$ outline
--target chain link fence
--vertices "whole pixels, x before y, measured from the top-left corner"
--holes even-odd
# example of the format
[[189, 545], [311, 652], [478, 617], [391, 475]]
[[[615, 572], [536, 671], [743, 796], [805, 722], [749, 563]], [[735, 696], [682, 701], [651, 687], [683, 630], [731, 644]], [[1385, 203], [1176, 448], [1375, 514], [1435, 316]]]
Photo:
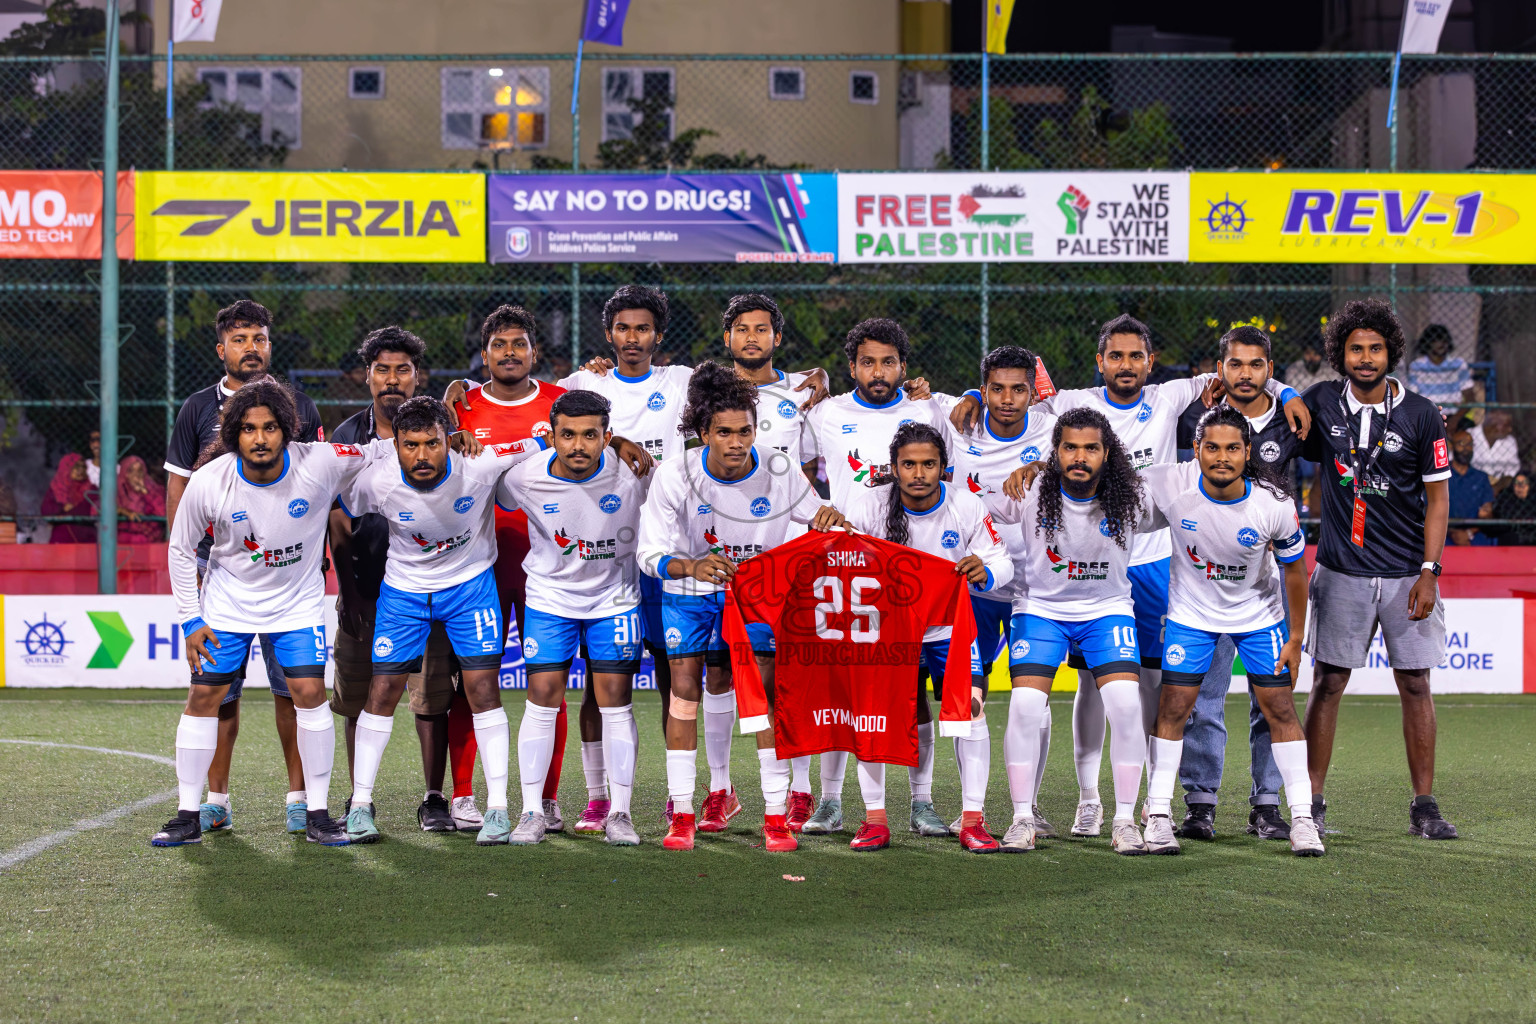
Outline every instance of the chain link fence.
[[[1279, 367], [1297, 361], [1330, 310], [1355, 295], [1378, 294], [1394, 300], [1415, 338], [1434, 322], [1449, 328], [1457, 354], [1475, 362], [1487, 399], [1525, 410], [1536, 396], [1536, 267], [1157, 264], [823, 265], [476, 265], [140, 263], [122, 266], [122, 448], [157, 467], [179, 402], [219, 377], [211, 323], [218, 307], [251, 296], [275, 311], [274, 368], [300, 383], [333, 425], [366, 402], [366, 391], [346, 376], [348, 354], [371, 328], [397, 322], [427, 339], [438, 382], [472, 366], [482, 316], [501, 301], [524, 303], [541, 319], [542, 374], [553, 378], [605, 349], [598, 311], [612, 289], [631, 280], [664, 287], [675, 303], [666, 357], [686, 363], [720, 354], [718, 313], [730, 296], [749, 289], [774, 294], [787, 313], [786, 366], [824, 365], [842, 379], [841, 336], [864, 316], [896, 316], [915, 340], [912, 370], [949, 393], [974, 385], [984, 348], [1018, 342], [1042, 354], [1060, 386], [1089, 384], [1096, 327], [1126, 310], [1152, 325], [1165, 366], [1198, 366], [1233, 322], [1259, 323], [1274, 336]], [[755, 169], [877, 170], [982, 167], [979, 56], [587, 56], [577, 117], [570, 113], [573, 54], [459, 57], [335, 56], [200, 57], [175, 63], [174, 166], [178, 169], [387, 170], [722, 170]], [[1095, 168], [1536, 170], [1536, 59], [1520, 56], [1409, 56], [1404, 60], [1396, 137], [1385, 128], [1390, 54], [1001, 56], [990, 58], [987, 169]], [[99, 299], [94, 262], [0, 260], [0, 476], [13, 487], [21, 513], [32, 513], [61, 454], [82, 449], [95, 426]], [[99, 59], [0, 58], [0, 167], [85, 168], [99, 165], [104, 81]], [[123, 58], [121, 166], [153, 171], [166, 167], [166, 62]], [[1521, 412], [1519, 438], [1536, 440], [1536, 420]]]

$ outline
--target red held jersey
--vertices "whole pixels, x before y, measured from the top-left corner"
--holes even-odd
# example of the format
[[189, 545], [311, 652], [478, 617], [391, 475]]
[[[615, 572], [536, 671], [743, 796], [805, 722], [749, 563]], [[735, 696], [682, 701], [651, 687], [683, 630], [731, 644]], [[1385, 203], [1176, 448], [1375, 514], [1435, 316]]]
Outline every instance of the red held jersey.
[[731, 652], [743, 733], [766, 729], [769, 708], [744, 621], [765, 622], [775, 631], [775, 746], [781, 759], [836, 750], [853, 752], [861, 761], [917, 766], [917, 670], [924, 632], [929, 626], [948, 625], [953, 629], [944, 682], [939, 735], [970, 735], [970, 649], [976, 634], [966, 578], [949, 561], [865, 535], [836, 530], [805, 535], [743, 562], [726, 593], [722, 634]]

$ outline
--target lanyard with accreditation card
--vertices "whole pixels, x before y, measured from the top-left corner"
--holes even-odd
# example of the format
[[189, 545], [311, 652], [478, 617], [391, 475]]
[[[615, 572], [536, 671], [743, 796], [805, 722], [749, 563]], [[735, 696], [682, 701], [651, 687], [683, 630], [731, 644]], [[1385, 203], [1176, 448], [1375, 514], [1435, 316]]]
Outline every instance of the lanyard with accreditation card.
[[1381, 436], [1372, 447], [1363, 472], [1359, 464], [1357, 444], [1358, 436], [1355, 424], [1349, 412], [1345, 392], [1351, 385], [1347, 381], [1340, 393], [1340, 408], [1348, 428], [1350, 448], [1350, 464], [1353, 480], [1354, 501], [1351, 530], [1351, 540], [1355, 546], [1363, 548], [1365, 544], [1366, 503], [1361, 493], [1362, 481], [1372, 470], [1381, 453], [1390, 423], [1393, 401], [1392, 385], [1389, 378], [1386, 388], [1384, 417]]

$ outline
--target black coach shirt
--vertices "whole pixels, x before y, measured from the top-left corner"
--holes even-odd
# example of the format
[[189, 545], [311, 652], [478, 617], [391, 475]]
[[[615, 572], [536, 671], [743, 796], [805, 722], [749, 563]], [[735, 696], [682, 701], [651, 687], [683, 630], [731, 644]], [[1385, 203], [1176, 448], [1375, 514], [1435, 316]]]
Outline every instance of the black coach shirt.
[[[1390, 378], [1389, 387], [1395, 388], [1387, 424], [1386, 403], [1367, 407], [1356, 400], [1346, 380], [1315, 383], [1303, 396], [1313, 418], [1312, 427], [1302, 447], [1301, 456], [1320, 464], [1321, 527], [1317, 561], [1333, 570], [1356, 577], [1417, 577], [1423, 561], [1426, 505], [1425, 483], [1448, 479], [1450, 459], [1443, 421], [1438, 406]], [[1365, 545], [1358, 548], [1351, 539], [1355, 493], [1350, 456], [1350, 432], [1356, 437], [1356, 461], [1363, 475], [1359, 494], [1366, 502]], [[1384, 443], [1373, 467], [1366, 471], [1372, 450], [1379, 439]]]
[[[370, 601], [377, 601], [383, 579], [389, 543], [389, 523], [382, 515], [369, 513], [352, 519], [350, 565], [337, 565], [337, 572], [350, 572], [355, 580], [360, 598]], [[332, 437], [334, 443], [365, 445], [378, 437], [375, 427], [374, 409], [371, 404], [337, 426]]]
[[[1302, 442], [1296, 438], [1280, 405], [1271, 395], [1271, 409], [1263, 416], [1248, 418], [1252, 434], [1252, 457], [1284, 474], [1291, 461], [1302, 452]], [[1193, 454], [1195, 431], [1201, 418], [1208, 411], [1202, 400], [1196, 399], [1181, 414], [1177, 427], [1177, 446], [1181, 453], [1186, 452]]]
[[[201, 450], [217, 438], [219, 431], [219, 414], [225, 400], [235, 393], [224, 388], [222, 380], [192, 394], [178, 412], [169, 444], [164, 469], [185, 478], [189, 477]], [[318, 409], [308, 395], [295, 390], [294, 395], [300, 430], [295, 441], [312, 442], [325, 439]]]

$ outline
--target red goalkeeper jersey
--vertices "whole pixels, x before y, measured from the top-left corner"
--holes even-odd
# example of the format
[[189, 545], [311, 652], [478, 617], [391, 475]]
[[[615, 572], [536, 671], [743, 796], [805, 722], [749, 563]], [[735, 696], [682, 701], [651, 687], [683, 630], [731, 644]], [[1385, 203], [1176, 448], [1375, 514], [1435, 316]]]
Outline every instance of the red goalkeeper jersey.
[[862, 761], [916, 766], [917, 762], [917, 669], [925, 628], [940, 625], [952, 626], [951, 655], [947, 662], [940, 719], [940, 736], [970, 735], [970, 648], [976, 634], [966, 580], [952, 562], [865, 535], [838, 530], [807, 534], [742, 563], [726, 594], [722, 636], [730, 648], [743, 733], [767, 728], [768, 702], [744, 624], [747, 620], [769, 624], [775, 632], [775, 746], [781, 759], [836, 750], [852, 752]]

